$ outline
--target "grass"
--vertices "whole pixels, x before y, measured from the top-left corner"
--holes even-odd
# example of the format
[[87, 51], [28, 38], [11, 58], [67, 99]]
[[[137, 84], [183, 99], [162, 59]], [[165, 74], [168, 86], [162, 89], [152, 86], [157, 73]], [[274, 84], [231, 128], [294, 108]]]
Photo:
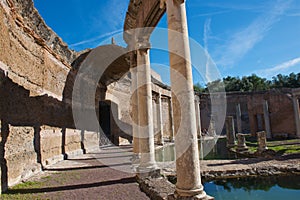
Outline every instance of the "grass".
[[[82, 178], [80, 174], [80, 171], [67, 171], [65, 172], [59, 172], [53, 173], [49, 175], [41, 177], [38, 181], [30, 181], [24, 182], [10, 188], [9, 189], [5, 194], [0, 195], [0, 200], [40, 200], [49, 199], [47, 198], [46, 198], [44, 193], [26, 193], [22, 194], [20, 191], [20, 193], [16, 193], [19, 189], [19, 191], [28, 189], [43, 188], [65, 185], [67, 182], [79, 180]], [[56, 195], [57, 199], [60, 199], [58, 192]]]
[[[300, 153], [300, 140], [298, 139], [293, 139], [291, 140], [270, 141], [267, 141], [267, 145], [268, 149], [273, 150], [278, 154], [281, 155], [292, 154], [296, 153]], [[248, 146], [250, 152], [254, 152], [257, 150], [257, 146], [258, 146], [257, 142], [255, 141], [251, 138], [250, 137], [248, 141], [247, 139], [246, 145]]]
[[9, 190], [7, 193], [0, 195], [0, 199], [3, 200], [29, 200], [33, 199], [36, 200], [40, 200], [42, 199], [41, 194], [18, 194], [20, 193], [14, 194], [8, 192], [14, 190], [30, 189], [35, 188], [42, 187], [43, 183], [44, 182], [35, 182], [29, 181], [27, 182], [21, 183], [9, 189]]

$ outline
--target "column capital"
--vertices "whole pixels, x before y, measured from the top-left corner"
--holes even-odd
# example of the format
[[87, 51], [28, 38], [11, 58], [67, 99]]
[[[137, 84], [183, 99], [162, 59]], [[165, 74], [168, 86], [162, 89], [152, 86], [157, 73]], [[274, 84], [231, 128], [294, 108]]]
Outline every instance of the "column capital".
[[138, 38], [136, 42], [136, 50], [149, 50], [151, 47], [151, 43], [149, 42], [149, 38], [147, 37], [141, 37], [143, 38]]

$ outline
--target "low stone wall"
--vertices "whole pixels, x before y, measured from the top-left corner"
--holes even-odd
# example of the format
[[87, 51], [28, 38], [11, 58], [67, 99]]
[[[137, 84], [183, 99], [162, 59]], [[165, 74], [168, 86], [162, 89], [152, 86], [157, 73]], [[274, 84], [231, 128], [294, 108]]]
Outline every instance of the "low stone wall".
[[37, 154], [34, 143], [34, 136], [35, 132], [33, 127], [21, 127], [8, 125], [8, 133], [7, 141], [5, 147], [5, 156], [7, 171], [7, 176], [8, 186], [13, 185], [19, 182], [20, 180], [25, 179], [38, 172], [41, 170], [41, 165], [37, 161]]
[[[31, 127], [4, 125], [8, 128], [1, 127], [1, 136], [5, 134], [7, 138], [1, 138], [1, 141], [5, 141], [4, 154], [4, 162], [1, 166], [1, 182], [3, 186], [12, 186], [29, 177], [39, 172], [48, 166], [68, 158], [98, 149], [99, 149], [99, 134], [95, 132], [82, 131], [73, 129], [64, 129], [46, 126], [38, 127]], [[4, 130], [7, 133], [3, 133]]]
[[64, 158], [62, 150], [62, 131], [60, 128], [56, 128], [48, 127], [45, 126], [41, 128], [40, 136], [41, 135], [40, 149], [41, 151], [41, 164], [44, 166], [50, 165], [55, 163], [64, 159]]

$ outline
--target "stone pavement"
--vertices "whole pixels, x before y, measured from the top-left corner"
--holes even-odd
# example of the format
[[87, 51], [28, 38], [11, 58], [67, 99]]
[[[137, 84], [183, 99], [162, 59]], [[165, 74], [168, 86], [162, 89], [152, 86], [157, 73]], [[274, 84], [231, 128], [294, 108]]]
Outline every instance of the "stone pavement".
[[136, 181], [134, 170], [131, 165], [132, 148], [128, 146], [123, 148], [106, 146], [108, 147], [102, 147], [99, 151], [83, 155], [79, 155], [64, 161], [58, 163], [48, 168], [41, 174], [30, 179], [29, 181], [40, 182], [36, 187], [31, 187], [19, 189], [13, 189], [8, 192], [12, 195], [19, 195], [11, 198], [12, 199], [18, 198], [25, 199], [31, 198], [34, 199], [87, 199], [99, 199], [130, 200], [139, 199], [137, 200], [149, 199], [144, 193], [140, 191], [139, 186]]

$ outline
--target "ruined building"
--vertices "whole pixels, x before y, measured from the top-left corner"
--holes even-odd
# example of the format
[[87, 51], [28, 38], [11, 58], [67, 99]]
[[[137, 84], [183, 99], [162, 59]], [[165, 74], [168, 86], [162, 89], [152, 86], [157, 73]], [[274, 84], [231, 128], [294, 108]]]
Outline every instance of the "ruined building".
[[[70, 50], [60, 37], [47, 26], [35, 8], [32, 1], [10, 0], [0, 0], [0, 118], [1, 136], [0, 140], [1, 184], [2, 191], [54, 163], [67, 158], [92, 151], [102, 145], [110, 144], [131, 143], [137, 144], [137, 131], [132, 124], [149, 125], [142, 134], [150, 134], [149, 138], [138, 141], [146, 147], [139, 153], [150, 153], [149, 157], [144, 158], [144, 168], [156, 167], [153, 159], [154, 143], [161, 144], [166, 140], [173, 141], [175, 133], [182, 138], [189, 138], [192, 142], [177, 162], [178, 183], [176, 189], [179, 195], [191, 196], [195, 195], [206, 196], [200, 181], [198, 154], [192, 150], [196, 149], [196, 132], [200, 134], [201, 127], [208, 129], [210, 118], [215, 117], [210, 108], [210, 100], [213, 96], [204, 94], [194, 98], [191, 73], [188, 63], [182, 57], [171, 54], [170, 67], [176, 70], [186, 79], [178, 84], [172, 84], [172, 94], [169, 86], [164, 85], [157, 74], [149, 71], [149, 39], [152, 30], [137, 34], [130, 32], [131, 29], [156, 26], [163, 14], [167, 11], [169, 29], [179, 31], [185, 36], [187, 24], [184, 17], [178, 16], [185, 16], [185, 1], [173, 0], [130, 0], [124, 27], [124, 39], [129, 46], [125, 48], [113, 44], [98, 47], [92, 51], [77, 52]], [[290, 137], [300, 136], [299, 107], [300, 90], [290, 90], [282, 92], [274, 91], [250, 94], [228, 94], [228, 115], [235, 116], [238, 131], [254, 133], [262, 129], [267, 129], [272, 136], [286, 134]], [[189, 50], [187, 42], [181, 35], [169, 34], [177, 39], [183, 54], [189, 56]], [[107, 68], [103, 70], [89, 64], [96, 55], [99, 62], [108, 63]], [[106, 60], [109, 53], [122, 55], [111, 60]], [[81, 68], [90, 68], [88, 75], [82, 75]], [[177, 46], [170, 44], [170, 51], [179, 51]], [[75, 113], [79, 113], [84, 119], [78, 122]], [[132, 86], [143, 85], [133, 93]], [[135, 72], [136, 65], [142, 65], [141, 71]], [[175, 145], [180, 146], [184, 140], [176, 140]], [[102, 76], [97, 79], [94, 75], [101, 72]], [[171, 75], [171, 79], [177, 80], [176, 74]], [[76, 85], [85, 89], [76, 91]], [[182, 163], [189, 163], [183, 170]], [[182, 99], [188, 103], [180, 105]], [[222, 132], [223, 127], [219, 127], [217, 131]], [[97, 120], [91, 118], [90, 112]], [[90, 91], [85, 88], [96, 88]], [[136, 146], [133, 151], [139, 151]], [[183, 181], [188, 177], [189, 182]], [[184, 112], [180, 112], [179, 106]]]

